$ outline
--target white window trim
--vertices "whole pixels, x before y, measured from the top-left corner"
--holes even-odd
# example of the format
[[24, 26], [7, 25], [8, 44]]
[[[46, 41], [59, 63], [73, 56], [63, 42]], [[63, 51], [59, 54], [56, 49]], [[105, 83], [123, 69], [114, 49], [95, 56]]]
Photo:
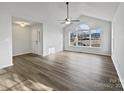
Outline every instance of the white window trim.
[[[69, 47], [73, 47], [82, 48], [89, 48], [100, 49], [101, 48], [101, 44], [100, 42], [100, 47], [95, 47], [91, 46], [91, 31], [92, 29], [87, 30], [89, 31], [89, 34], [90, 46], [78, 46], [77, 42], [76, 45], [76, 46], [70, 44], [70, 34], [72, 33], [76, 33], [76, 37], [77, 35], [77, 33], [75, 32], [79, 32], [81, 31], [70, 32], [69, 33]], [[99, 36], [101, 37], [101, 35]], [[101, 38], [99, 39], [101, 40]]]

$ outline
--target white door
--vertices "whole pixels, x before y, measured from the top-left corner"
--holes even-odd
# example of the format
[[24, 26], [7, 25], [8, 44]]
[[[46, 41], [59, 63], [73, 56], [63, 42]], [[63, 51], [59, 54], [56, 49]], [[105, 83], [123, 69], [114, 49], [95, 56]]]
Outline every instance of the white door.
[[40, 46], [41, 42], [40, 41], [40, 31], [36, 30], [33, 30], [32, 33], [32, 51], [35, 55], [36, 54], [40, 55]]

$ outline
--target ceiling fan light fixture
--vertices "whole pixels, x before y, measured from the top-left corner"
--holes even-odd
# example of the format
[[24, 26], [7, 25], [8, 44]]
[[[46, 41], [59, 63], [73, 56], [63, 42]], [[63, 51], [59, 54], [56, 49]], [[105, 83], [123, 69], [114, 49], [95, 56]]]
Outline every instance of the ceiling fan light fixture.
[[70, 24], [71, 22], [72, 21], [68, 18], [66, 18], [65, 21], [66, 24]]
[[69, 21], [65, 21], [65, 24], [70, 24], [72, 22]]

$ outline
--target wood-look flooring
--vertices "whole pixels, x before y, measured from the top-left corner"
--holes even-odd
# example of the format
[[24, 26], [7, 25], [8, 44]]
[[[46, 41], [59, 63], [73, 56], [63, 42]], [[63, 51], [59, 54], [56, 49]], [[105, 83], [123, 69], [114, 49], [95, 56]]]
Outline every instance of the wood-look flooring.
[[11, 67], [5, 67], [7, 68], [0, 69], [0, 91], [37, 91], [35, 90], [44, 91], [49, 91], [54, 89], [49, 87], [48, 87], [43, 84], [32, 80], [28, 78], [26, 78], [21, 75], [17, 73], [16, 72], [16, 71], [13, 66], [9, 66]]
[[111, 91], [118, 91], [123, 90], [121, 85], [116, 71], [112, 61], [110, 57], [106, 56], [95, 55], [91, 54], [81, 53], [70, 52], [64, 51], [65, 52], [60, 52], [55, 54], [44, 57], [38, 56], [33, 54], [29, 54], [17, 56], [13, 58], [14, 60], [14, 67], [18, 73], [19, 73], [25, 77], [36, 81], [44, 84], [54, 89], [54, 90], [71, 91]]

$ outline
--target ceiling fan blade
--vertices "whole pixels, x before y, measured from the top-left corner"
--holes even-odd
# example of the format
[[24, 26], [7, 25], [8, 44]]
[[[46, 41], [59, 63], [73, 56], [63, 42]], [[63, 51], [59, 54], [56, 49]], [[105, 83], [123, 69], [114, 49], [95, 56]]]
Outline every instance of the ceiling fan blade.
[[64, 22], [61, 22], [61, 24], [65, 24], [65, 20]]
[[66, 21], [64, 20], [56, 20], [59, 21]]
[[71, 20], [71, 22], [80, 22], [80, 20]]

